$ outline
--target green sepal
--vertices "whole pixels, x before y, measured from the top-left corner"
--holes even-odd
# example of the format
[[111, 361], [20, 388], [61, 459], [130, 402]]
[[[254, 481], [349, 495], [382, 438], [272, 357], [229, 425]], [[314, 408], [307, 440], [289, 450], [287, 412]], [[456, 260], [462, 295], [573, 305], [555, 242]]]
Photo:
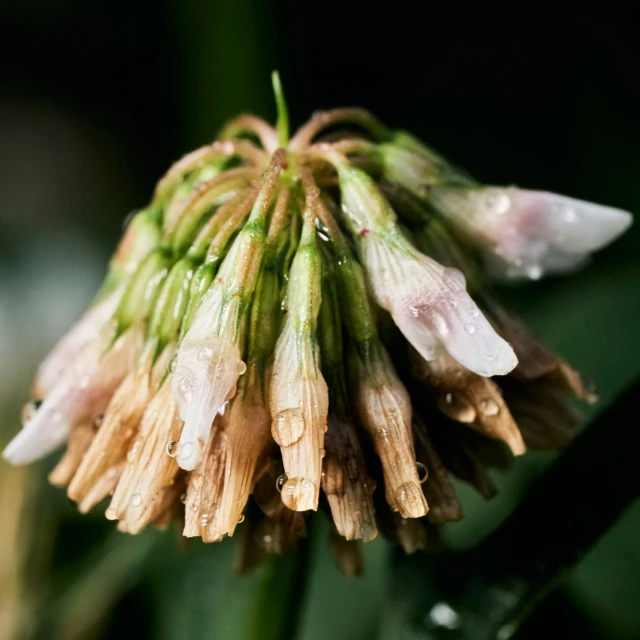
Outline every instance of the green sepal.
[[181, 342], [190, 326], [197, 308], [205, 293], [209, 289], [217, 271], [218, 264], [209, 263], [200, 265], [195, 271], [191, 279], [187, 307], [181, 325], [178, 344]]
[[115, 315], [117, 322], [117, 328], [116, 335], [120, 335], [128, 328], [134, 324], [148, 319], [154, 304], [160, 286], [168, 274], [173, 262], [173, 252], [166, 247], [156, 247], [142, 262], [126, 289]]
[[189, 295], [193, 276], [198, 265], [191, 258], [183, 258], [174, 265], [165, 280], [158, 294], [151, 314], [148, 332], [148, 337], [156, 339], [157, 343], [156, 357], [160, 354], [166, 345], [178, 337], [189, 302]]
[[120, 243], [109, 264], [107, 274], [103, 283], [95, 298], [96, 303], [109, 294], [129, 276], [127, 268], [131, 263], [139, 263], [151, 250], [159, 245], [162, 237], [161, 222], [162, 212], [156, 207], [150, 206], [135, 213], [125, 229]]

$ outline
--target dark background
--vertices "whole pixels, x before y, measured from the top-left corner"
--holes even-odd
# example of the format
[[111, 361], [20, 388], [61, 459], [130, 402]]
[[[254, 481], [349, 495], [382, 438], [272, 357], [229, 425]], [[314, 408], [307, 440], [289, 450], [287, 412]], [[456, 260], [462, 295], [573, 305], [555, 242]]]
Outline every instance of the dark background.
[[[0, 5], [0, 400], [2, 442], [14, 432], [35, 364], [91, 298], [127, 212], [145, 204], [159, 175], [183, 153], [212, 139], [223, 121], [245, 110], [274, 119], [269, 72], [279, 68], [294, 125], [302, 123], [315, 109], [352, 105], [366, 106], [389, 125], [409, 129], [484, 182], [550, 190], [640, 212], [640, 35], [636, 13], [611, 3], [574, 6], [548, 2], [519, 4], [327, 1], [316, 3], [256, 0], [133, 1], [3, 0]], [[151, 551], [150, 536], [110, 538], [100, 514], [78, 519], [60, 491], [42, 487], [48, 461], [29, 471], [13, 471], [0, 464], [0, 508], [6, 516], [0, 544], [0, 635], [21, 637], [180, 637], [244, 638], [243, 614], [252, 608], [258, 577], [243, 582], [229, 578], [233, 542], [180, 553], [168, 535]], [[640, 232], [637, 226], [579, 275], [504, 293], [554, 347], [602, 383], [600, 410], [639, 372]], [[536, 613], [539, 628], [559, 620], [581, 637], [640, 638], [640, 512], [636, 504], [584, 560], [559, 593]], [[348, 585], [335, 572], [321, 542], [316, 544], [304, 621], [304, 638], [396, 638], [386, 615], [395, 602], [389, 591], [387, 549], [383, 543], [370, 544], [367, 576]], [[551, 457], [533, 453], [500, 479], [502, 496], [486, 505], [462, 487], [468, 520], [450, 529], [451, 544], [468, 547], [496, 526]]]

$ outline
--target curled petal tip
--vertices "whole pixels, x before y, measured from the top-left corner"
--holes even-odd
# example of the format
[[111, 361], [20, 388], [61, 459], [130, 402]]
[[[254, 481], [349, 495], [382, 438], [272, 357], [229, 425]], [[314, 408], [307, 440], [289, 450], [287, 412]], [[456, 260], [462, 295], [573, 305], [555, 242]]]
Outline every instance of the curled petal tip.
[[70, 427], [65, 423], [59, 421], [54, 424], [49, 424], [47, 429], [41, 426], [42, 418], [34, 418], [12, 439], [2, 453], [2, 457], [9, 463], [16, 466], [28, 464], [48, 455], [64, 443], [67, 439]]

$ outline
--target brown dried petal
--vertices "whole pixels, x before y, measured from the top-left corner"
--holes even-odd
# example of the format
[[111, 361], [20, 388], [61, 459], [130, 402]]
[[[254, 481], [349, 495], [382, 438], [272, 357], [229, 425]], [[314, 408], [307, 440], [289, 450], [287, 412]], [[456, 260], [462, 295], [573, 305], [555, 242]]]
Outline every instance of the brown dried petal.
[[49, 475], [49, 480], [53, 485], [62, 487], [68, 485], [78, 468], [96, 433], [93, 423], [84, 423], [74, 427], [70, 435], [66, 452]]
[[148, 406], [141, 421], [139, 434], [129, 450], [126, 464], [107, 513], [107, 517], [126, 521], [128, 527], [144, 526], [152, 520], [156, 496], [163, 487], [173, 484], [179, 468], [174, 458], [167, 454], [167, 445], [178, 439], [183, 424], [179, 417], [178, 409], [171, 392], [171, 385], [165, 382]]
[[428, 476], [423, 485], [423, 490], [430, 506], [430, 510], [427, 517], [430, 521], [440, 524], [457, 521], [463, 518], [463, 508], [451, 479], [439, 456], [433, 443], [429, 437], [425, 425], [419, 417], [414, 416], [414, 431], [416, 442], [417, 459], [424, 464], [428, 472]]
[[339, 533], [347, 540], [361, 539], [366, 542], [375, 538], [377, 534], [373, 504], [371, 495], [373, 484], [367, 473], [364, 458], [354, 426], [350, 422], [330, 415], [325, 440], [326, 453], [323, 463], [322, 486], [328, 500], [334, 522]]

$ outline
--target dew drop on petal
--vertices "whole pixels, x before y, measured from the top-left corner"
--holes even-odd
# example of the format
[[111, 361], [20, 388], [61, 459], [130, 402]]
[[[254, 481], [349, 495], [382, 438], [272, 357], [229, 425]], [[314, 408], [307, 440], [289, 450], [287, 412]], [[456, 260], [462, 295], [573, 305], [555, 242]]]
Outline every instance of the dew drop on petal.
[[244, 514], [241, 514], [238, 519], [237, 523], [240, 524], [242, 524], [244, 522], [245, 518]]
[[197, 360], [202, 362], [206, 362], [210, 360], [213, 356], [213, 350], [208, 347], [201, 347], [197, 353]]
[[176, 370], [177, 364], [177, 354], [172, 357], [170, 361], [169, 360], [168, 369], [169, 373], [174, 374]]
[[239, 361], [238, 366], [238, 375], [243, 375], [247, 370], [247, 366], [245, 362], [243, 361]]
[[281, 492], [284, 485], [288, 479], [288, 477], [286, 474], [282, 474], [277, 478], [276, 483], [276, 488], [278, 492]]
[[477, 318], [480, 316], [480, 310], [474, 307], [471, 312], [472, 317]]
[[138, 438], [133, 444], [127, 455], [127, 459], [129, 463], [133, 463], [135, 461], [142, 446], [142, 441]]
[[132, 507], [139, 507], [142, 503], [142, 498], [141, 494], [138, 493], [134, 493], [130, 498], [129, 502]]
[[285, 447], [290, 446], [300, 440], [303, 434], [305, 427], [305, 422], [301, 408], [290, 408], [278, 412], [272, 421], [271, 428], [272, 436], [278, 445]]
[[179, 448], [179, 442], [177, 441], [171, 441], [166, 445], [165, 450], [166, 452], [170, 457], [175, 458], [178, 454], [180, 449]]
[[526, 272], [527, 276], [532, 280], [539, 280], [543, 273], [542, 267], [538, 264], [534, 264], [527, 267]]
[[201, 515], [200, 522], [202, 528], [206, 528], [208, 524], [209, 518], [209, 514], [205, 513]]
[[117, 513], [115, 508], [111, 507], [107, 509], [105, 513], [105, 517], [110, 520], [114, 520], [117, 519]]
[[284, 484], [281, 491], [282, 501], [286, 507], [292, 510], [297, 510], [300, 505], [307, 506], [315, 494], [315, 486], [312, 481], [306, 478], [293, 478], [287, 480]]
[[427, 480], [428, 476], [428, 472], [427, 468], [423, 463], [416, 461], [416, 471], [418, 475], [419, 480], [421, 484]]
[[464, 326], [465, 331], [469, 334], [474, 334], [476, 330], [476, 328], [475, 324], [471, 323], [466, 323]]
[[185, 504], [187, 500], [187, 495], [188, 494], [184, 493], [180, 496], [180, 502], [183, 504]]
[[567, 222], [572, 224], [577, 222], [578, 218], [578, 216], [575, 210], [576, 209], [570, 208], [572, 207], [568, 207], [565, 209], [564, 216], [564, 220]]
[[452, 291], [457, 292], [466, 291], [466, 281], [464, 276], [460, 270], [453, 268], [445, 268], [443, 278], [444, 284]]
[[489, 398], [484, 398], [486, 399], [481, 400], [480, 405], [482, 412], [487, 416], [493, 416], [499, 414], [499, 407], [497, 403], [493, 399]]
[[92, 423], [94, 428], [97, 429], [102, 425], [104, 418], [104, 414], [99, 414], [93, 419], [93, 423]]
[[409, 309], [412, 316], [415, 318], [419, 317], [419, 310], [415, 307], [411, 306]]
[[444, 317], [435, 314], [434, 318], [434, 322], [436, 329], [438, 333], [442, 338], [446, 337], [449, 333], [449, 327]]
[[446, 404], [451, 405], [453, 402], [453, 397], [452, 393], [447, 393], [445, 397], [445, 400]]
[[178, 443], [179, 448], [175, 456], [181, 467], [186, 468], [182, 465], [188, 465], [192, 468], [190, 464], [199, 453], [199, 447], [196, 442], [189, 441]]
[[402, 515], [406, 514], [409, 515], [421, 509], [423, 501], [422, 491], [419, 485], [413, 482], [409, 482], [401, 485], [394, 493], [395, 506]]

